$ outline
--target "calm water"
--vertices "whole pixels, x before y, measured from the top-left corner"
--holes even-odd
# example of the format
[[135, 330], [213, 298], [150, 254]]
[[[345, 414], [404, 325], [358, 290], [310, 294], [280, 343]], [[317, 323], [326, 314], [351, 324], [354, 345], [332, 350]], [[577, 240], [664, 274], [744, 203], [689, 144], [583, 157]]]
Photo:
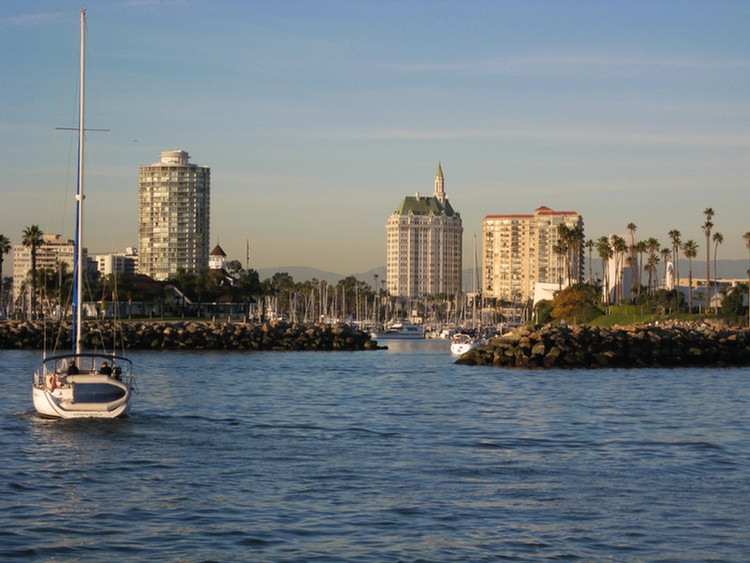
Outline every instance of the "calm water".
[[43, 421], [33, 415], [29, 381], [40, 353], [1, 351], [0, 459], [0, 561], [158, 562], [519, 561], [750, 561], [750, 369], [605, 370], [601, 371], [510, 371], [453, 365], [445, 343], [394, 344], [389, 351], [345, 353], [139, 353], [131, 355], [138, 369], [140, 390], [128, 419], [107, 422]]

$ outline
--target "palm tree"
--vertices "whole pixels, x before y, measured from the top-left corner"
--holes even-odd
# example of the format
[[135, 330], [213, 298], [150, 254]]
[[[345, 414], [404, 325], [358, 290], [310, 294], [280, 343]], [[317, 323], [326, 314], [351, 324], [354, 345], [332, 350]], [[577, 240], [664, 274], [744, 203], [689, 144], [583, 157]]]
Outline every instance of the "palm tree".
[[609, 286], [608, 261], [613, 257], [613, 251], [607, 236], [602, 236], [598, 241], [597, 246], [597, 250], [602, 262], [602, 273], [604, 289], [605, 306], [609, 307]]
[[656, 265], [659, 261], [658, 255], [660, 251], [660, 242], [654, 237], [650, 237], [647, 241], [647, 248], [649, 255], [649, 263], [651, 267], [649, 275], [649, 294], [653, 296], [656, 285], [656, 281], [651, 275], [657, 272]]
[[707, 266], [706, 283], [706, 298], [705, 311], [708, 312], [710, 305], [710, 284], [711, 280], [710, 275], [710, 242], [711, 230], [713, 226], [711, 220], [714, 214], [714, 210], [711, 208], [706, 208], [703, 212], [706, 218], [704, 223], [702, 229], [706, 237], [706, 262]]
[[683, 253], [685, 257], [689, 259], [689, 312], [692, 312], [692, 259], [696, 257], [697, 253], [698, 245], [692, 240], [687, 240], [683, 245]]
[[[631, 272], [635, 271], [634, 267], [636, 247], [635, 234], [637, 229], [637, 225], [633, 222], [629, 222], [626, 227], [630, 233], [631, 241], [629, 247], [631, 259], [626, 261], [631, 268]], [[631, 281], [631, 294], [634, 293], [635, 285], [635, 277], [634, 275]]]
[[577, 225], [570, 230], [570, 238], [572, 258], [571, 263], [573, 268], [574, 268], [573, 281], [577, 283], [580, 282], [583, 274], [582, 254], [582, 250], [584, 243], [584, 231], [582, 225]]
[[36, 313], [36, 280], [37, 276], [36, 257], [37, 248], [44, 244], [43, 233], [37, 224], [24, 228], [22, 242], [23, 246], [30, 248], [32, 279], [32, 287], [30, 305], [32, 318]]
[[617, 304], [620, 305], [623, 295], [623, 290], [622, 283], [624, 259], [628, 248], [626, 241], [618, 235], [615, 234], [611, 236], [611, 245], [614, 251], [616, 284], [616, 294]]
[[[718, 246], [722, 244], [724, 240], [723, 235], [719, 232], [715, 232], [712, 237], [714, 244], [714, 281], [718, 282], [717, 258], [718, 250]], [[718, 304], [715, 308], [715, 312], [718, 313]]]
[[635, 223], [631, 222], [629, 223], [628, 223], [626, 228], [627, 228], [630, 233], [631, 237], [631, 246], [635, 245], [635, 233], [637, 229], [637, 227]]
[[588, 277], [590, 282], [592, 279], [592, 256], [593, 250], [596, 246], [596, 242], [590, 239], [585, 242], [585, 247], [587, 248], [589, 255], [589, 259], [588, 263], [589, 269], [589, 273]]
[[668, 234], [672, 243], [672, 249], [675, 272], [676, 285], [679, 285], [680, 274], [679, 273], [679, 252], [681, 245], [681, 235], [680, 231], [676, 229], [671, 229]]
[[[563, 257], [564, 267], [566, 282], [569, 286], [571, 277], [570, 268], [570, 264], [571, 234], [571, 229], [564, 224], [559, 224], [557, 228], [557, 233], [558, 237], [557, 241], [553, 246], [553, 252], [558, 255]], [[562, 287], [562, 278], [560, 278], [560, 290]]]
[[653, 289], [656, 285], [656, 282], [654, 281], [654, 277], [657, 272], [657, 267], [660, 260], [656, 253], [650, 253], [645, 269], [648, 271], [649, 285], [649, 294], [653, 295], [654, 292]]
[[11, 249], [11, 244], [9, 239], [4, 235], [0, 234], [0, 314], [2, 314], [3, 308], [3, 291], [2, 282], [3, 278], [2, 273], [2, 265], [4, 260], [3, 256], [9, 253]]
[[664, 264], [664, 285], [666, 289], [666, 283], [668, 263], [669, 258], [671, 254], [671, 249], [664, 247], [666, 248], [661, 249], [660, 253], [662, 257]]
[[[567, 248], [565, 244], [563, 239], [561, 238], [554, 243], [552, 247], [553, 252], [558, 256], [558, 269], [558, 275], [559, 289], [562, 290], [562, 276], [559, 272], [559, 257], [561, 256], [565, 257], [567, 253]], [[567, 260], [565, 269], [567, 270]]]
[[642, 273], [640, 265], [644, 264], [643, 263], [643, 254], [648, 251], [648, 245], [647, 241], [641, 240], [636, 243], [636, 252], [638, 256], [637, 264], [639, 265], [637, 272], [638, 286], [638, 296], [640, 297], [641, 290], [642, 284]]

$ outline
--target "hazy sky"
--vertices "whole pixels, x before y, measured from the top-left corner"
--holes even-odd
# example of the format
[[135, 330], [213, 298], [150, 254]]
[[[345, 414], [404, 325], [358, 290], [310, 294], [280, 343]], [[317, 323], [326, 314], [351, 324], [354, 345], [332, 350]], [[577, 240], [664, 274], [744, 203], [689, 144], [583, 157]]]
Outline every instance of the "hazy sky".
[[[311, 266], [348, 275], [385, 264], [385, 222], [406, 195], [432, 193], [438, 161], [442, 161], [446, 191], [464, 223], [465, 265], [471, 267], [473, 235], [481, 235], [481, 220], [487, 214], [530, 213], [540, 205], [582, 213], [587, 239], [625, 230], [627, 223], [636, 222], [638, 238], [655, 237], [665, 244], [673, 227], [698, 243], [704, 258], [703, 209], [713, 207], [715, 228], [725, 236], [718, 258], [747, 258], [742, 234], [750, 230], [750, 39], [750, 2], [670, 1], [584, 2], [550, 1], [445, 2], [92, 0], [85, 2], [88, 24], [87, 127], [111, 129], [87, 134], [87, 247], [93, 253], [117, 251], [137, 243], [138, 166], [158, 162], [161, 150], [186, 149], [195, 163], [212, 167], [211, 239], [244, 264], [246, 239], [250, 245], [251, 267]], [[72, 237], [74, 166], [68, 164], [73, 135], [54, 128], [75, 125], [80, 1], [0, 1], [0, 119], [2, 182], [0, 231], [18, 244], [24, 227], [36, 223], [46, 232]]]

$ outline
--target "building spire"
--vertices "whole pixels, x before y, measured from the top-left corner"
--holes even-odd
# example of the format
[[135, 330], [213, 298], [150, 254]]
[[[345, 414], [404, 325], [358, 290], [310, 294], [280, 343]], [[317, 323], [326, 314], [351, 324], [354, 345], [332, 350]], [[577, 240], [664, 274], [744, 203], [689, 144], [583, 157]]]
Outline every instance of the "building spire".
[[435, 181], [434, 197], [442, 204], [445, 204], [446, 196], [444, 190], [444, 179], [440, 160], [438, 166]]

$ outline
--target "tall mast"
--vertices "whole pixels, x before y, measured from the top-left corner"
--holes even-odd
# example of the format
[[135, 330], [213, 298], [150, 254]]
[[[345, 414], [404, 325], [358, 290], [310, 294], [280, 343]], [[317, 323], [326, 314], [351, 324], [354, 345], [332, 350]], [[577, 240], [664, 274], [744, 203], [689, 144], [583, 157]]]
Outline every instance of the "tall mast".
[[79, 104], [78, 151], [78, 182], [76, 198], [77, 205], [76, 218], [76, 234], [75, 277], [74, 281], [75, 285], [74, 309], [75, 317], [75, 324], [73, 330], [74, 353], [81, 353], [81, 343], [83, 292], [83, 272], [85, 264], [83, 258], [83, 236], [82, 219], [84, 192], [84, 111], [85, 89], [85, 9], [81, 9], [80, 49], [80, 81]]
[[474, 234], [473, 239], [474, 262], [473, 283], [474, 296], [473, 297], [472, 322], [472, 328], [476, 329], [476, 301], [478, 293], [477, 282], [477, 253], [476, 234]]

